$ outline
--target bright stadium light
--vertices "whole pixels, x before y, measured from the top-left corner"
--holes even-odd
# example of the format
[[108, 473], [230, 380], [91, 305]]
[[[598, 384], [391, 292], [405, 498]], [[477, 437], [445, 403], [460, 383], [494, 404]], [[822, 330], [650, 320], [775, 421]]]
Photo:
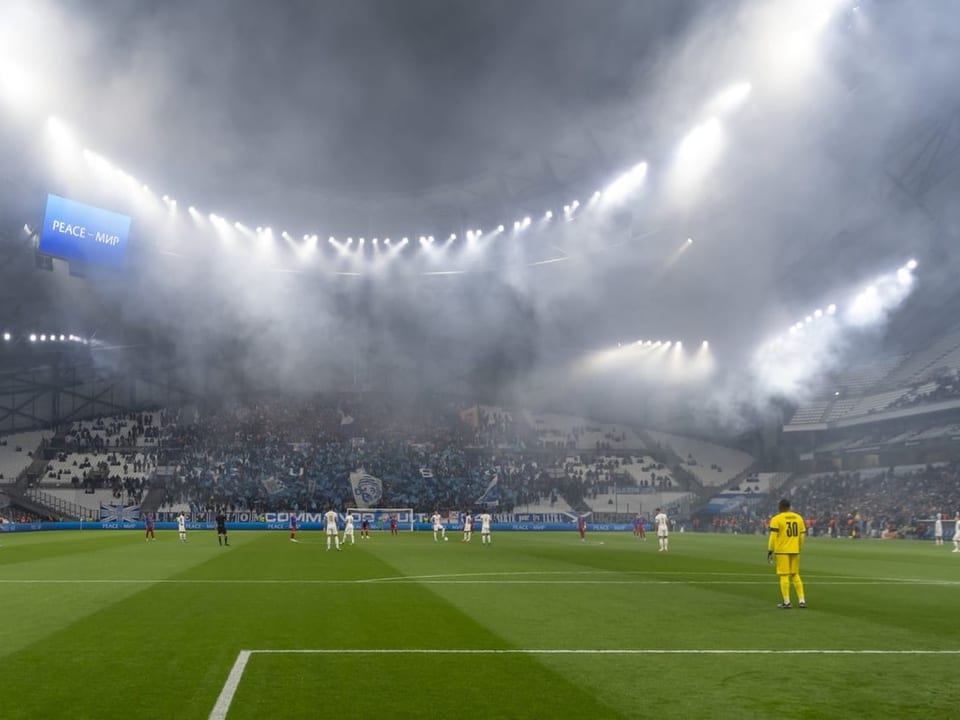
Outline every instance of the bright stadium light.
[[2, 60], [0, 64], [0, 101], [5, 101], [13, 105], [23, 106], [32, 103], [36, 94], [37, 82], [22, 68]]
[[505, 228], [503, 224], [499, 224], [501, 225], [498, 225], [497, 230], [498, 233], [503, 233], [505, 230]]
[[916, 269], [918, 266], [918, 262], [914, 259], [912, 259], [907, 262], [906, 266], [908, 270], [912, 271]]
[[[620, 203], [640, 187], [646, 177], [647, 163], [641, 162], [622, 174], [606, 187], [602, 193], [603, 205], [610, 206]], [[574, 211], [578, 205], [575, 201], [571, 207]]]
[[29, 336], [30, 343], [31, 342], [36, 342], [37, 340], [37, 335], [32, 333]]
[[544, 220], [549, 220], [553, 218], [553, 214], [552, 210], [547, 210], [544, 215]]
[[10, 341], [12, 337], [10, 332], [4, 332], [3, 335], [3, 340], [6, 341]]
[[713, 114], [727, 114], [732, 112], [742, 106], [752, 91], [752, 85], [748, 82], [739, 82], [731, 85], [720, 91], [710, 102], [708, 106], [709, 112]]

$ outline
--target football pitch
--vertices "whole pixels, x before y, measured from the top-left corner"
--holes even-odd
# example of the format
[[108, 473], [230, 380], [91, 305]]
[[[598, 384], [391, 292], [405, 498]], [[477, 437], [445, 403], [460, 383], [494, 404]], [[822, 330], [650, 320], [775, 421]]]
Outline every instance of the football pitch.
[[400, 718], [474, 715], [486, 718], [729, 717], [928, 717], [955, 712], [960, 695], [954, 680], [960, 667], [960, 555], [930, 543], [809, 539], [801, 564], [809, 609], [778, 610], [778, 581], [765, 560], [765, 537], [673, 534], [669, 553], [659, 553], [653, 536], [643, 543], [628, 533], [591, 533], [584, 544], [572, 533], [494, 533], [494, 545], [463, 544], [454, 532], [447, 543], [434, 543], [430, 533], [377, 534], [339, 552], [326, 550], [322, 533], [302, 532], [296, 545], [282, 532], [232, 532], [229, 547], [219, 547], [214, 531], [191, 531], [186, 545], [172, 532], [161, 532], [152, 544], [133, 530], [0, 534], [0, 681], [3, 718], [306, 718], [326, 715]]

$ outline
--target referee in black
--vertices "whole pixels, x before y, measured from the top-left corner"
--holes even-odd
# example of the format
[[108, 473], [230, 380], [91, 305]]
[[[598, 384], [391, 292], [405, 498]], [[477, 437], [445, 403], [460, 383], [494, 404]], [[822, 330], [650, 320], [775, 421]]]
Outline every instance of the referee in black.
[[226, 518], [224, 513], [221, 509], [216, 516], [216, 526], [218, 537], [218, 544], [222, 546], [229, 546], [226, 524]]

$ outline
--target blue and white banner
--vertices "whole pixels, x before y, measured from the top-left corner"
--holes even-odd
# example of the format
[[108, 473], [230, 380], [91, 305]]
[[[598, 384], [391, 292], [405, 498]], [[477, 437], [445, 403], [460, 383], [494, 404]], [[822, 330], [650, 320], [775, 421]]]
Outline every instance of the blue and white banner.
[[382, 484], [381, 480], [367, 473], [362, 469], [350, 473], [350, 480], [357, 509], [358, 508], [363, 509], [376, 506], [382, 498]]
[[39, 252], [68, 260], [116, 268], [121, 267], [124, 263], [131, 217], [49, 194], [44, 219], [40, 234]]
[[140, 520], [140, 505], [129, 506], [125, 506], [118, 504], [112, 504], [100, 503], [100, 509], [99, 518], [101, 522], [112, 523], [133, 523]]

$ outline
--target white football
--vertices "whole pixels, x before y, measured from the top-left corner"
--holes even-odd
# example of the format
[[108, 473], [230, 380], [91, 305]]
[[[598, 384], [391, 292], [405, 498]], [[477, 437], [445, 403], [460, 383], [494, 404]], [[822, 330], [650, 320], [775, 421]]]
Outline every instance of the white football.
[[449, 538], [445, 537], [444, 536], [444, 540], [445, 542], [449, 540]]

